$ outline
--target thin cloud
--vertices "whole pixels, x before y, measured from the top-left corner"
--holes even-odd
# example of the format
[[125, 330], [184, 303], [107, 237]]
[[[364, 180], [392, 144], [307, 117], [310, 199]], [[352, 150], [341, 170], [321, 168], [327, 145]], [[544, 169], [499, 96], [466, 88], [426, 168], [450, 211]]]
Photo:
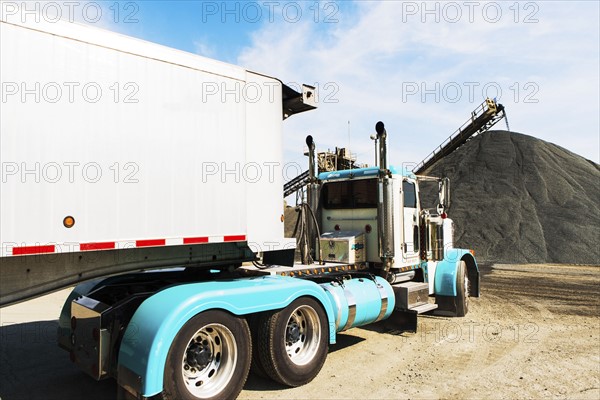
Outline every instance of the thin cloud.
[[[353, 10], [340, 15], [338, 24], [324, 26], [304, 21], [296, 24], [265, 24], [252, 35], [252, 45], [242, 51], [238, 59], [239, 64], [284, 79], [301, 79], [307, 83], [318, 82], [322, 92], [325, 83], [333, 82], [338, 89], [332, 102], [320, 103], [320, 110], [292, 118], [285, 123], [287, 158], [295, 158], [291, 151], [300, 153], [304, 136], [309, 132], [326, 147], [344, 146], [348, 143], [347, 122], [351, 121], [351, 142], [356, 153], [369, 152], [372, 144], [368, 138], [377, 120], [384, 120], [389, 128], [392, 154], [396, 160], [418, 161], [442, 141], [468, 117], [471, 110], [484, 99], [485, 95], [500, 96], [507, 109], [512, 129], [551, 141], [598, 162], [598, 23], [598, 4], [594, 2], [578, 2], [577, 7], [561, 2], [536, 4], [537, 9], [520, 10], [517, 23], [508, 3], [504, 4], [502, 19], [494, 24], [476, 14], [473, 23], [464, 18], [457, 23], [422, 21], [419, 16], [407, 16], [402, 2], [357, 2]], [[417, 84], [417, 94], [407, 95], [407, 88]], [[567, 122], [570, 127], [570, 138], [560, 130]], [[524, 23], [524, 18], [532, 14], [538, 22]], [[458, 100], [450, 90], [461, 90]]]
[[194, 45], [195, 53], [202, 56], [211, 58], [215, 57], [216, 53], [216, 49], [214, 45], [207, 44], [205, 40], [197, 40], [193, 43]]

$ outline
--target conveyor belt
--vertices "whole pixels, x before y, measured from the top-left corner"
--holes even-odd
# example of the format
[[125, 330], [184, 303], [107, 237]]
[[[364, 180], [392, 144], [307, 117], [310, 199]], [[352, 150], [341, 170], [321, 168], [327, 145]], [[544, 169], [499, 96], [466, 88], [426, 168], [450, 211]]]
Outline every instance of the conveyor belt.
[[291, 194], [296, 192], [301, 189], [308, 184], [309, 180], [309, 172], [308, 170], [303, 173], [295, 178], [284, 184], [284, 198]]
[[436, 162], [451, 153], [474, 136], [488, 130], [505, 116], [504, 106], [497, 104], [495, 100], [487, 99], [471, 113], [471, 118], [468, 120], [455, 132], [413, 169], [414, 174], [422, 174]]

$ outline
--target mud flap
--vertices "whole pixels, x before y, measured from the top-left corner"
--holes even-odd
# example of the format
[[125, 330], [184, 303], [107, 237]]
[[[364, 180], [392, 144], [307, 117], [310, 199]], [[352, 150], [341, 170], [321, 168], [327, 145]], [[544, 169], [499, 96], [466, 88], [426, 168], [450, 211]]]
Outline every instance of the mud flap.
[[418, 312], [415, 310], [394, 310], [394, 311], [389, 318], [385, 320], [384, 328], [390, 330], [415, 333], [417, 332], [417, 320]]
[[130, 393], [125, 389], [119, 385], [117, 385], [117, 393], [116, 400], [138, 400], [139, 398], [135, 396]]
[[436, 295], [435, 300], [436, 298], [436, 303], [438, 307], [433, 313], [437, 316], [441, 316], [456, 317], [457, 313], [456, 298], [452, 296], [446, 296]]

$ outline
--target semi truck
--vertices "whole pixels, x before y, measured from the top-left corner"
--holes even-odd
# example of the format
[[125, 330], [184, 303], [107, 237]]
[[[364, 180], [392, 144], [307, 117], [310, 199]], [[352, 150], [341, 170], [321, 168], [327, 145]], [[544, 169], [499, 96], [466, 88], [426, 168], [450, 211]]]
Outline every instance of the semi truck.
[[[388, 165], [387, 130], [381, 121], [374, 126], [379, 144], [379, 166], [317, 174], [314, 162], [315, 141], [308, 136], [309, 168], [305, 202], [299, 206], [298, 240], [284, 237], [282, 128], [285, 119], [316, 108], [314, 88], [307, 85], [295, 89], [270, 76], [115, 33], [64, 21], [21, 21], [4, 17], [0, 24], [2, 103], [0, 123], [1, 201], [0, 307], [74, 286], [59, 316], [58, 342], [73, 363], [96, 380], [115, 378], [121, 395], [142, 399], [229, 399], [238, 396], [251, 370], [289, 387], [307, 384], [318, 374], [339, 332], [388, 319], [397, 319], [414, 328], [417, 314], [436, 311], [461, 317], [468, 313], [468, 297], [479, 296], [479, 271], [473, 251], [453, 247], [453, 222], [447, 217], [450, 195], [449, 181], [440, 177], [417, 176], [407, 169]], [[425, 182], [438, 186], [438, 204], [431, 208], [421, 207], [420, 188]]]

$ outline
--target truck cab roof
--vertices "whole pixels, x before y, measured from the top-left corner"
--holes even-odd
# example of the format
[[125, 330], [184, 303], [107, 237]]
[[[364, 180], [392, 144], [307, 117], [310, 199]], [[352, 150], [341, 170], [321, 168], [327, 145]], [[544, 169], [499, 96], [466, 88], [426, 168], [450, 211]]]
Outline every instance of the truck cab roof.
[[[349, 180], [347, 179], [376, 177], [379, 171], [379, 167], [369, 167], [365, 168], [347, 170], [323, 172], [318, 175], [318, 179], [322, 181]], [[416, 179], [416, 177], [414, 173], [406, 167], [398, 168], [390, 165], [389, 169], [393, 175], [398, 175], [409, 178]]]

